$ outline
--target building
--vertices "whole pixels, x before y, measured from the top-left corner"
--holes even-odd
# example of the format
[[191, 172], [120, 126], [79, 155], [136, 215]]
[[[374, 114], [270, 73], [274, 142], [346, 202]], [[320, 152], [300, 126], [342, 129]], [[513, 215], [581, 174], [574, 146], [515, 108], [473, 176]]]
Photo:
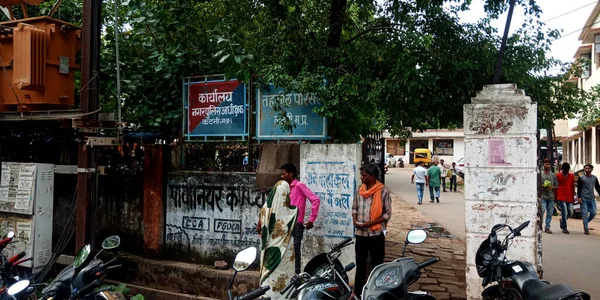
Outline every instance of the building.
[[[579, 119], [575, 118], [567, 121], [555, 121], [555, 130], [557, 139], [561, 141], [563, 148], [563, 161], [571, 164], [573, 170], [581, 170], [585, 164], [590, 163], [595, 166], [593, 174], [600, 175], [600, 123], [584, 128], [579, 128]], [[589, 65], [584, 71], [581, 78], [572, 78], [572, 82], [577, 82], [578, 87], [585, 90], [589, 90], [600, 83], [600, 2], [598, 2], [587, 20], [578, 38], [581, 42], [574, 56], [575, 60], [585, 59], [589, 61]]]
[[386, 141], [386, 152], [398, 156], [402, 156], [404, 162], [414, 164], [412, 152], [418, 148], [426, 148], [431, 150], [437, 159], [444, 159], [446, 163], [456, 162], [464, 157], [464, 132], [462, 128], [454, 130], [441, 129], [435, 130], [427, 130], [423, 132], [413, 132], [412, 137], [404, 143], [397, 138], [391, 137], [388, 131], [385, 131], [383, 135]]

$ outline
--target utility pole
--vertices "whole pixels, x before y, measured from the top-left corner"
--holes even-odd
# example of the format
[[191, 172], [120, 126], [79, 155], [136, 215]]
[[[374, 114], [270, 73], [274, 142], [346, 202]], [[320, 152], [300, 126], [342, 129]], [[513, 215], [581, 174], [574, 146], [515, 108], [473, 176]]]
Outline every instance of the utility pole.
[[506, 47], [507, 40], [514, 10], [516, 0], [510, 0], [510, 4], [506, 23], [501, 45], [497, 59], [494, 76], [493, 84], [500, 84], [500, 78], [502, 67], [503, 57]]
[[[99, 107], [98, 98], [98, 83], [97, 74], [99, 73], [101, 16], [102, 0], [85, 0], [83, 4], [82, 52], [81, 75], [81, 99], [80, 108], [84, 114], [82, 123], [85, 124], [87, 120], [92, 120], [96, 118], [96, 114]], [[93, 243], [94, 237], [94, 227], [90, 221], [95, 216], [90, 214], [91, 184], [96, 183], [93, 179], [95, 175], [95, 157], [93, 147], [86, 148], [86, 135], [91, 129], [85, 128], [79, 128], [78, 141], [79, 139], [78, 150], [77, 200], [76, 203], [77, 210], [76, 223], [76, 244], [77, 250], [89, 242]]]

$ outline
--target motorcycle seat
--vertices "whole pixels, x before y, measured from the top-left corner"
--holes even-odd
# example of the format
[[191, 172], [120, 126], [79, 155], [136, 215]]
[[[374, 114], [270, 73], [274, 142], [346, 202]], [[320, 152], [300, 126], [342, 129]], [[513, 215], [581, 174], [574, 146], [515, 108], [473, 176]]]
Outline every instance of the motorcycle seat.
[[574, 289], [567, 285], [562, 284], [558, 284], [552, 285], [548, 283], [541, 280], [532, 279], [525, 282], [523, 286], [523, 300], [554, 300], [563, 299], [573, 295], [577, 293]]

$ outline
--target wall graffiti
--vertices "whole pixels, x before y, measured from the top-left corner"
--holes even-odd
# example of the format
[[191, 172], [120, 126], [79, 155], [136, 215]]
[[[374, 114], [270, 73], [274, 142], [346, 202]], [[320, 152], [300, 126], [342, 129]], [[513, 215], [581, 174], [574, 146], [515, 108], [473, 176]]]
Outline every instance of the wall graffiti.
[[255, 230], [260, 210], [268, 194], [256, 191], [256, 179], [254, 174], [244, 173], [177, 172], [169, 175], [167, 194], [166, 242], [167, 254], [177, 254], [178, 259], [183, 254], [189, 254], [185, 259], [198, 259], [207, 261], [221, 259], [230, 259], [226, 256], [251, 246], [260, 247], [260, 239]]
[[352, 236], [353, 232], [351, 209], [356, 187], [356, 164], [347, 162], [321, 161], [307, 161], [305, 174], [303, 179], [315, 194], [321, 199], [321, 203], [319, 215], [319, 225], [313, 234], [320, 235], [331, 237], [347, 237]]

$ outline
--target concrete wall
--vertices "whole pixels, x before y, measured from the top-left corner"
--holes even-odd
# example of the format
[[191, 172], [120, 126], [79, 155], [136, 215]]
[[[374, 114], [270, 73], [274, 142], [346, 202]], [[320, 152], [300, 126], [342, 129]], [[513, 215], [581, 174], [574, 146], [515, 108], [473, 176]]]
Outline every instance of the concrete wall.
[[508, 224], [514, 228], [528, 219], [532, 223], [522, 232], [522, 236], [514, 239], [508, 253], [510, 260], [525, 260], [541, 267], [541, 245], [536, 241], [537, 234], [542, 232], [536, 230], [536, 225], [538, 209], [536, 195], [536, 153], [537, 107], [524, 93], [511, 84], [486, 86], [470, 104], [464, 106], [465, 142], [465, 191], [467, 266], [466, 274], [468, 299], [480, 299], [482, 290], [481, 279], [477, 274], [475, 266], [475, 255], [479, 246], [487, 237], [494, 225], [500, 223]]
[[[324, 145], [311, 144], [301, 145], [300, 154], [301, 158], [300, 175], [302, 181], [321, 198], [321, 203], [314, 229], [306, 231], [302, 251], [304, 265], [313, 257], [321, 253], [329, 251], [332, 245], [339, 243], [345, 238], [353, 236], [354, 230], [352, 223], [352, 206], [355, 192], [360, 182], [361, 146], [356, 144], [332, 144]], [[344, 249], [340, 259], [343, 265], [355, 262], [354, 247], [349, 246]], [[350, 273], [351, 284], [353, 285], [355, 270]], [[306, 221], [310, 213], [310, 207], [307, 202]]]
[[212, 264], [216, 260], [225, 260], [230, 262], [238, 251], [251, 246], [260, 247], [260, 238], [255, 231], [261, 207], [267, 195], [256, 190], [256, 175], [252, 173], [183, 172], [169, 173], [167, 192], [167, 204], [165, 234], [166, 256], [176, 260], [190, 261], [199, 263]]

